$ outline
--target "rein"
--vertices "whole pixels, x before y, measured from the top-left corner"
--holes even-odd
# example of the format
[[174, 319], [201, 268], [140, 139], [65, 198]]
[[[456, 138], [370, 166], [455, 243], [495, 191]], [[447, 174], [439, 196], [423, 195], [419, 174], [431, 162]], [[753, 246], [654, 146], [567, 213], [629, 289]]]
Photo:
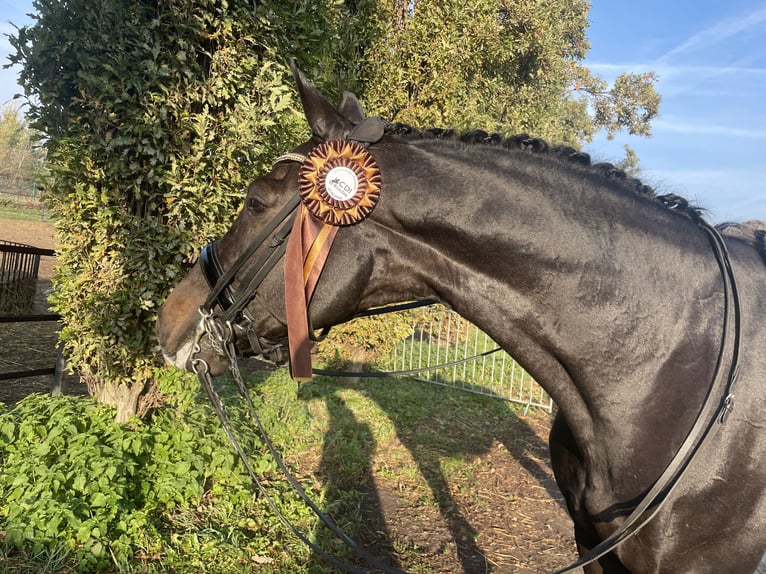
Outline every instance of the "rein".
[[[406, 574], [404, 571], [386, 564], [350, 538], [332, 519], [319, 509], [287, 467], [265, 430], [244, 384], [236, 360], [236, 352], [231, 341], [219, 340], [230, 361], [231, 370], [240, 395], [245, 399], [248, 414], [254, 422], [271, 455], [291, 486], [305, 503], [328, 528], [347, 546], [376, 569], [387, 574]], [[370, 574], [369, 571], [349, 563], [329, 553], [306, 537], [283, 513], [265, 488], [248, 462], [247, 456], [236, 437], [229, 423], [223, 403], [214, 387], [207, 365], [204, 361], [198, 361], [193, 369], [213, 406], [231, 443], [241, 460], [255, 489], [260, 492], [279, 519], [305, 544], [322, 559], [349, 574]]]
[[[192, 370], [197, 374], [232, 444], [242, 461], [254, 485], [262, 494], [283, 523], [318, 555], [340, 569], [353, 574], [363, 574], [368, 572], [327, 553], [309, 540], [285, 517], [265, 490], [247, 461], [247, 457], [232, 431], [220, 398], [214, 388], [207, 363], [198, 357], [202, 338], [207, 336], [214, 350], [227, 358], [239, 392], [246, 401], [248, 411], [271, 454], [293, 488], [324, 524], [352, 550], [374, 567], [386, 573], [403, 574], [401, 570], [383, 563], [351, 539], [313, 503], [302, 487], [289, 471], [267, 435], [241, 377], [237, 363], [237, 353], [234, 343], [235, 331], [246, 335], [254, 352], [267, 358], [283, 356], [283, 343], [260, 338], [252, 329], [253, 320], [246, 308], [267, 275], [285, 255], [288, 237], [295, 226], [301, 196], [296, 194], [258, 235], [227, 271], [223, 273], [213, 242], [203, 249], [200, 256], [200, 264], [211, 289], [207, 299], [200, 309], [201, 319], [191, 357]], [[692, 427], [671, 461], [640, 502], [617, 530], [571, 565], [559, 570], [553, 574], [566, 574], [595, 561], [612, 551], [642, 529], [660, 510], [682, 478], [697, 452], [710, 442], [733, 408], [733, 388], [736, 380], [741, 338], [741, 314], [738, 290], [726, 245], [718, 230], [699, 219], [696, 224], [707, 234], [723, 280], [724, 300], [723, 333], [713, 377], [702, 406]], [[451, 366], [499, 351], [500, 347], [478, 355], [443, 365], [405, 371], [387, 372], [349, 373], [312, 369], [313, 373], [330, 376], [373, 377], [405, 375]], [[235, 276], [265, 243], [265, 248], [240, 282], [239, 288], [234, 293], [231, 284]], [[294, 153], [279, 157], [276, 162], [286, 161], [305, 162], [305, 156]], [[362, 312], [359, 317], [392, 311], [385, 308]], [[216, 305], [223, 311], [219, 314], [212, 312]], [[408, 305], [417, 306], [434, 302], [428, 301]], [[724, 373], [727, 356], [729, 368]]]
[[[733, 388], [737, 374], [741, 336], [741, 312], [738, 291], [727, 247], [719, 232], [701, 219], [697, 224], [707, 233], [723, 279], [725, 300], [722, 338], [713, 378], [703, 404], [691, 429], [674, 457], [649, 491], [617, 530], [571, 565], [555, 572], [554, 574], [566, 574], [595, 561], [607, 554], [641, 530], [659, 511], [681, 479], [697, 452], [711, 441], [719, 427], [725, 423], [734, 405]], [[731, 358], [727, 374], [722, 378], [722, 364], [730, 346]], [[733, 341], [729, 341], [729, 333], [733, 329]]]

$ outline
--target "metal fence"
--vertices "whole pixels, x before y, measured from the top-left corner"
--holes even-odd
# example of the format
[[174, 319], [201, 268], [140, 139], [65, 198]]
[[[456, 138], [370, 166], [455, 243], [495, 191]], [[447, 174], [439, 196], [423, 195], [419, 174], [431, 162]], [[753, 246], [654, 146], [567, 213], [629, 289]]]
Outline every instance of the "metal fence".
[[418, 375], [417, 379], [519, 403], [529, 407], [533, 406], [552, 412], [553, 400], [512, 357], [503, 351], [487, 354], [498, 345], [487, 335], [454, 312], [438, 306], [424, 308], [414, 313], [411, 336], [398, 344], [393, 351], [388, 367], [392, 370], [401, 370], [428, 367], [456, 361], [476, 355], [483, 355], [470, 361]]
[[[51, 313], [39, 314], [30, 314], [34, 305], [40, 261], [41, 256], [55, 256], [55, 251], [48, 249], [42, 249], [10, 241], [0, 240], [0, 324], [9, 323], [20, 323], [46, 321], [56, 321], [60, 319], [59, 315]], [[63, 357], [60, 345], [55, 367], [0, 373], [0, 381], [12, 380], [35, 376], [54, 374], [52, 390], [60, 389], [63, 366]]]

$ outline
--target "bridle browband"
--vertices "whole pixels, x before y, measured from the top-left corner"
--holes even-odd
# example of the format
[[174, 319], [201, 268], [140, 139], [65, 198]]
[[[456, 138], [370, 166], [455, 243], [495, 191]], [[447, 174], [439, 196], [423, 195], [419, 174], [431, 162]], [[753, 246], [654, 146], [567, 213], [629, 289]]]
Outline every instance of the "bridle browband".
[[[262, 426], [237, 367], [237, 351], [234, 345], [235, 332], [246, 334], [254, 354], [279, 363], [284, 359], [284, 342], [271, 341], [257, 335], [252, 329], [253, 319], [246, 307], [255, 296], [260, 285], [285, 253], [286, 241], [293, 224], [300, 197], [297, 193], [260, 232], [249, 246], [224, 273], [213, 242], [200, 252], [199, 263], [211, 291], [199, 310], [201, 317], [191, 358], [192, 368], [209, 397], [233, 446], [238, 453], [253, 483], [287, 527], [322, 558], [344, 571], [354, 574], [365, 574], [369, 572], [331, 555], [306, 538], [281, 512], [258, 479], [231, 429], [221, 401], [212, 383], [208, 364], [197, 356], [202, 338], [207, 335], [214, 350], [227, 357], [235, 381], [248, 406], [248, 412], [278, 465], [298, 494], [330, 530], [361, 557], [378, 570], [392, 574], [404, 574], [402, 570], [383, 563], [351, 539], [315, 505], [286, 467]], [[725, 241], [717, 230], [701, 219], [694, 222], [707, 234], [723, 279], [724, 297], [723, 333], [713, 377], [703, 404], [691, 429], [671, 461], [654, 484], [618, 529], [574, 563], [553, 574], [567, 574], [604, 556], [641, 530], [659, 511], [684, 474], [697, 452], [710, 442], [717, 428], [725, 422], [733, 407], [733, 388], [737, 373], [741, 335], [741, 314], [738, 290]], [[392, 373], [342, 373], [314, 369], [314, 373], [332, 376], [386, 376], [415, 373], [426, 369]], [[234, 278], [262, 246], [262, 252], [241, 279], [236, 290], [231, 286]], [[301, 163], [306, 159], [302, 154], [292, 153], [278, 157], [275, 163], [291, 161]], [[361, 316], [390, 311], [385, 309], [363, 312]], [[434, 302], [425, 300], [407, 306], [418, 306]], [[214, 311], [217, 306], [222, 310], [219, 314]], [[723, 366], [729, 356], [727, 369]]]

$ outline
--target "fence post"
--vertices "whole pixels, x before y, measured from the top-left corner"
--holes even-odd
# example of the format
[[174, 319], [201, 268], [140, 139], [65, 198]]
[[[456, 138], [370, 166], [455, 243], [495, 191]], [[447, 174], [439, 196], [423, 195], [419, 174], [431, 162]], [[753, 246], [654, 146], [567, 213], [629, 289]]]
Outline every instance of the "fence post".
[[64, 342], [59, 342], [57, 346], [57, 354], [51, 386], [51, 396], [59, 396], [63, 391], [62, 384], [63, 386], [63, 373], [65, 368], [66, 362], [63, 351], [64, 347]]

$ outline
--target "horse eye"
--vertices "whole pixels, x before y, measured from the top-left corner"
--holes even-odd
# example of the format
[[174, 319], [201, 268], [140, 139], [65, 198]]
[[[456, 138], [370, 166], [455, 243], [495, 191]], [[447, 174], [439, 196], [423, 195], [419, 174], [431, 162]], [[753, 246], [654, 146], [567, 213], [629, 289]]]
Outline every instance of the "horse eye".
[[261, 199], [257, 197], [248, 197], [246, 200], [246, 207], [250, 210], [259, 213], [265, 211], [267, 207]]

